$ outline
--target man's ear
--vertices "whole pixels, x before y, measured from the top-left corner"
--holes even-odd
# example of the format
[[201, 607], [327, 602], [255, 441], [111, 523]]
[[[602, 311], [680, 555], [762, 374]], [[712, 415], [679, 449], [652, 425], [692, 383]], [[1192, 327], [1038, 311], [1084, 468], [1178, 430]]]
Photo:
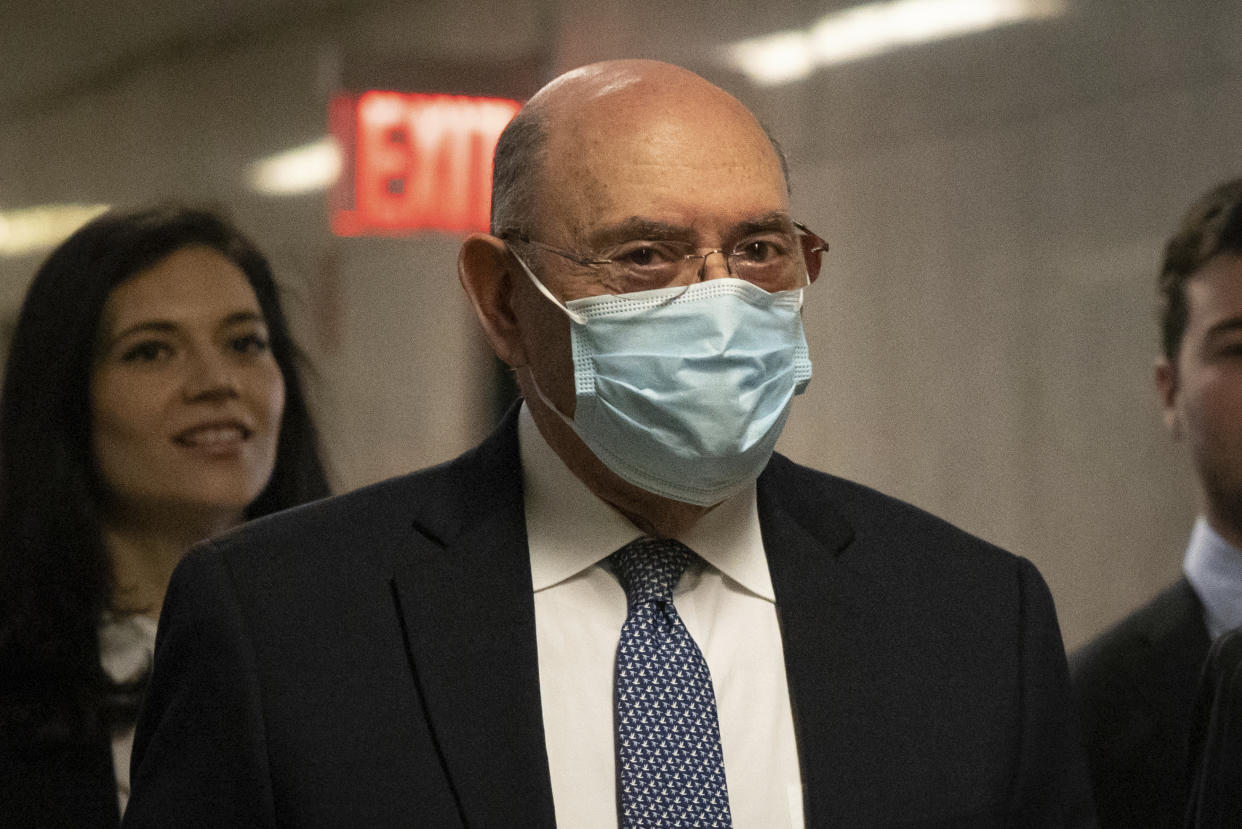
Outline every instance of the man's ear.
[[508, 365], [515, 368], [525, 365], [527, 361], [520, 334], [520, 327], [513, 309], [513, 276], [505, 243], [499, 238], [483, 233], [471, 234], [463, 243], [458, 258], [459, 280], [464, 288], [486, 336], [498, 357]]
[[1164, 423], [1172, 437], [1177, 440], [1182, 438], [1183, 433], [1179, 409], [1177, 404], [1180, 391], [1176, 365], [1163, 356], [1154, 361], [1154, 377], [1162, 408]]

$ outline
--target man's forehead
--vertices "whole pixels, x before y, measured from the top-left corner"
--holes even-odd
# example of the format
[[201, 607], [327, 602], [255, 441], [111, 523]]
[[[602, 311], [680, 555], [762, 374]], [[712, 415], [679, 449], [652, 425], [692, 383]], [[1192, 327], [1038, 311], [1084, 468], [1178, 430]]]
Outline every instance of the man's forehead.
[[550, 164], [539, 202], [544, 218], [550, 221], [549, 231], [558, 227], [577, 239], [611, 225], [639, 222], [657, 223], [694, 230], [728, 232], [734, 225], [777, 213], [788, 215], [788, 198], [779, 164], [755, 150], [746, 161], [711, 157], [676, 146], [667, 151], [649, 151], [650, 145], [637, 141], [629, 147], [615, 143], [596, 152], [569, 154], [565, 165]]
[[540, 172], [539, 210], [549, 232], [579, 237], [581, 232], [634, 216], [688, 226], [705, 221], [720, 224], [787, 207], [787, 188], [781, 162], [767, 134], [747, 109], [726, 92], [685, 70], [651, 62], [622, 62], [619, 69], [587, 70], [550, 87], [532, 101], [544, 114], [546, 144]]
[[723, 173], [733, 176], [742, 184], [747, 177], [767, 175], [774, 168], [780, 174], [778, 158], [762, 131], [747, 123], [722, 119], [708, 121], [683, 112], [649, 110], [633, 117], [617, 117], [612, 113], [598, 120], [581, 122], [549, 137], [547, 159], [551, 168], [576, 169], [581, 174], [598, 176], [607, 181], [623, 176], [661, 175], [670, 170], [699, 170], [705, 175]]
[[1191, 276], [1187, 282], [1188, 290], [1202, 294], [1225, 294], [1242, 295], [1242, 254], [1224, 253], [1213, 258], [1198, 271]]
[[1231, 254], [1223, 254], [1213, 259], [1186, 282], [1186, 290], [1192, 325], [1213, 326], [1223, 318], [1242, 315], [1242, 256]]
[[699, 76], [680, 67], [655, 61], [627, 60], [595, 64], [563, 75], [539, 92], [529, 104], [543, 111], [548, 132], [563, 151], [572, 152], [630, 134], [645, 140], [662, 140], [675, 143], [685, 139], [685, 124], [710, 125], [713, 131], [729, 132], [732, 139], [740, 132], [769, 144], [766, 134], [748, 109], [730, 94]]

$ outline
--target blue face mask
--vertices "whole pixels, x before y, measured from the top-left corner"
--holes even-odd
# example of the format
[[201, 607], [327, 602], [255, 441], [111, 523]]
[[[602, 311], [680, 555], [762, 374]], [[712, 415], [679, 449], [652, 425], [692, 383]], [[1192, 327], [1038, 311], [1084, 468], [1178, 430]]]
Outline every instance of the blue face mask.
[[[749, 485], [767, 464], [786, 420], [792, 397], [805, 389], [811, 377], [811, 365], [800, 317], [802, 290], [769, 293], [745, 280], [722, 278], [669, 288], [559, 302], [519, 259], [538, 289], [570, 317], [576, 400], [575, 417], [562, 417], [606, 467], [631, 484], [667, 498], [703, 506], [714, 505]], [[539, 391], [540, 396], [553, 411], [558, 411]]]

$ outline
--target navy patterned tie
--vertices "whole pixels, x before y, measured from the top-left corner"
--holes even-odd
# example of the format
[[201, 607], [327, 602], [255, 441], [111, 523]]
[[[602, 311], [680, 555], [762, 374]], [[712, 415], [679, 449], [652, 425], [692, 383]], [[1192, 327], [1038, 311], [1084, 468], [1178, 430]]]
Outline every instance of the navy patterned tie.
[[638, 539], [610, 556], [612, 567], [627, 595], [628, 611], [621, 633], [616, 662], [616, 710], [618, 781], [622, 829], [641, 829], [659, 827], [731, 827], [731, 820], [714, 693], [707, 663], [674, 608], [671, 593], [694, 554], [682, 544], [673, 540]]

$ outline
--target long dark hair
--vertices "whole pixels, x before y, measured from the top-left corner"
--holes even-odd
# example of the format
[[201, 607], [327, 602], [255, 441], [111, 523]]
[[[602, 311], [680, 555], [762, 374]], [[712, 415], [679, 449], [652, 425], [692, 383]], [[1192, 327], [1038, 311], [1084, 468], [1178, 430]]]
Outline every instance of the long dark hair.
[[278, 290], [267, 260], [246, 237], [211, 210], [163, 206], [137, 212], [108, 212], [84, 226], [53, 251], [38, 270], [26, 294], [13, 335], [0, 398], [0, 739], [7, 741], [24, 732], [32, 741], [85, 739], [132, 715], [133, 689], [117, 688], [100, 668], [97, 632], [101, 617], [111, 606], [114, 585], [109, 557], [102, 540], [91, 437], [90, 375], [99, 322], [107, 299], [115, 286], [187, 246], [207, 246], [243, 270], [265, 316], [272, 351], [283, 375], [286, 396], [274, 470], [268, 485], [245, 513], [249, 519], [326, 495], [328, 487], [314, 428], [296, 366], [300, 358], [279, 303]]

